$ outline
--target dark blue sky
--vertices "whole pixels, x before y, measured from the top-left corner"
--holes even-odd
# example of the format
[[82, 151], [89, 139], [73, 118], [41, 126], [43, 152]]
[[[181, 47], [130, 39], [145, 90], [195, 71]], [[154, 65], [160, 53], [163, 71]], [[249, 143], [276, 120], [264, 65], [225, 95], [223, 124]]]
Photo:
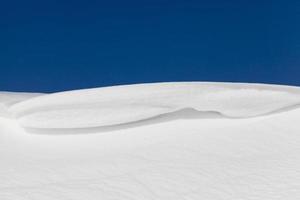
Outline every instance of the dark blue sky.
[[49, 92], [120, 84], [165, 81], [227, 81], [277, 83], [281, 84], [300, 85], [300, 1], [288, 0], [284, 1], [226, 0], [215, 0], [195, 1], [183, 0], [119, 1], [115, 0], [105, 1], [66, 1], [62, 0], [58, 1], [15, 1], [0, 2], [0, 90]]

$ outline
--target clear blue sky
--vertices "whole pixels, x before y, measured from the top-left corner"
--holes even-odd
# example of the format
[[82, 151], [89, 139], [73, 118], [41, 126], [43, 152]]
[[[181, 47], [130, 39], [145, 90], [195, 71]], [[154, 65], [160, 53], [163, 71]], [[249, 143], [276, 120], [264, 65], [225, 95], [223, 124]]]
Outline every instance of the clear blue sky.
[[300, 1], [287, 0], [283, 1], [249, 0], [202, 0], [195, 1], [183, 0], [119, 1], [115, 0], [105, 1], [76, 1], [67, 1], [61, 0], [13, 1], [1, 1], [0, 6], [0, 90], [49, 92], [120, 84], [165, 81], [220, 81], [273, 83], [295, 85], [300, 85]]

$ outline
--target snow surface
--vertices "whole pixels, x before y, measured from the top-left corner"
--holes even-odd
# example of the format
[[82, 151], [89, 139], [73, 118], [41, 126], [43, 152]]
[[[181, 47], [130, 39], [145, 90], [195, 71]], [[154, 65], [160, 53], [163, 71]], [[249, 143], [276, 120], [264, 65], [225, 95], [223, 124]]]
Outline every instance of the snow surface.
[[27, 100], [34, 97], [40, 96], [43, 94], [37, 93], [24, 93], [18, 92], [20, 93], [12, 92], [0, 92], [0, 117], [11, 117], [11, 114], [9, 110], [8, 110], [10, 106], [19, 102]]
[[256, 116], [273, 112], [282, 109], [295, 106], [299, 104], [300, 92], [299, 88], [285, 87], [275, 87], [263, 85], [206, 83], [162, 83], [158, 84], [144, 84], [91, 89], [57, 93], [34, 98], [12, 105], [10, 111], [18, 120], [21, 126], [31, 128], [85, 128], [116, 125], [147, 119], [156, 116], [189, 108], [204, 112], [215, 112], [228, 117], [245, 117]]
[[0, 200], [69, 199], [73, 200], [92, 199], [148, 199], [210, 199], [214, 200], [233, 199], [255, 200], [260, 199], [300, 199], [300, 128], [299, 124], [300, 114], [300, 88], [296, 87], [255, 84], [211, 83], [168, 83], [146, 84], [89, 89], [42, 95], [36, 94], [0, 93]]

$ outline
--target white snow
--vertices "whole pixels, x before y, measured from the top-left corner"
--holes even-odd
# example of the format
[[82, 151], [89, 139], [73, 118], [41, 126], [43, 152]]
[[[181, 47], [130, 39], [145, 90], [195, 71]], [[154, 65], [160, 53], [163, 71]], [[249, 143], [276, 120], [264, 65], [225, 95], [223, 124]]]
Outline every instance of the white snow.
[[13, 92], [0, 92], [0, 117], [11, 117], [11, 112], [7, 109], [14, 104], [18, 103], [19, 102], [27, 100], [34, 97], [40, 96], [43, 94], [37, 93], [31, 93]]
[[216, 200], [231, 199], [260, 200], [273, 199], [300, 199], [300, 112], [298, 107], [300, 100], [300, 88], [296, 87], [255, 84], [209, 83], [195, 83], [164, 83], [109, 87], [65, 92], [44, 95], [36, 94], [32, 95], [8, 93], [0, 93], [0, 104], [6, 111], [0, 110], [0, 161], [0, 200], [42, 200], [123, 199], [175, 199], [208, 199]]
[[199, 111], [206, 112], [216, 112], [228, 117], [247, 117], [265, 114], [300, 104], [300, 91], [298, 88], [286, 87], [278, 87], [263, 85], [239, 84], [203, 83], [161, 83], [159, 84], [146, 84], [123, 86], [100, 88], [58, 93], [39, 97], [27, 100], [14, 105], [9, 109], [19, 121], [22, 127], [37, 128], [85, 128], [115, 125], [138, 121], [188, 108], [192, 108]]

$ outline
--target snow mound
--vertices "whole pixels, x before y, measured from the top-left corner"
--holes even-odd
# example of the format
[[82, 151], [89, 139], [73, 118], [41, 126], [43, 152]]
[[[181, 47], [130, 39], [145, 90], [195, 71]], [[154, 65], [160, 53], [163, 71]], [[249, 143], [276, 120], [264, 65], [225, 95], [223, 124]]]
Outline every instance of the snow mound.
[[[8, 93], [0, 93], [0, 103], [14, 118], [0, 117], [0, 200], [7, 200], [81, 200], [85, 199], [118, 200], [183, 200], [209, 200], [232, 199], [255, 200], [300, 199], [300, 110], [297, 106], [299, 101], [299, 88], [293, 87], [252, 84], [210, 83], [162, 83], [112, 87], [47, 94], [42, 96]], [[36, 127], [37, 135], [18, 125], [16, 118], [23, 127]], [[90, 129], [75, 128], [95, 126], [92, 135]], [[121, 125], [107, 126], [107, 124], [124, 123]], [[50, 127], [65, 127], [58, 130]]]
[[20, 102], [10, 106], [9, 110], [14, 116], [22, 127], [30, 128], [53, 129], [67, 128], [71, 129], [78, 128], [88, 128], [110, 126], [135, 122], [178, 111], [190, 108], [203, 113], [208, 112], [214, 112], [226, 117], [237, 118], [253, 117], [272, 113], [282, 110], [297, 106], [300, 102], [300, 89], [295, 87], [255, 84], [227, 83], [210, 83], [188, 82], [182, 82], [180, 83], [166, 83], [144, 84], [98, 88], [63, 92], [46, 95]]

